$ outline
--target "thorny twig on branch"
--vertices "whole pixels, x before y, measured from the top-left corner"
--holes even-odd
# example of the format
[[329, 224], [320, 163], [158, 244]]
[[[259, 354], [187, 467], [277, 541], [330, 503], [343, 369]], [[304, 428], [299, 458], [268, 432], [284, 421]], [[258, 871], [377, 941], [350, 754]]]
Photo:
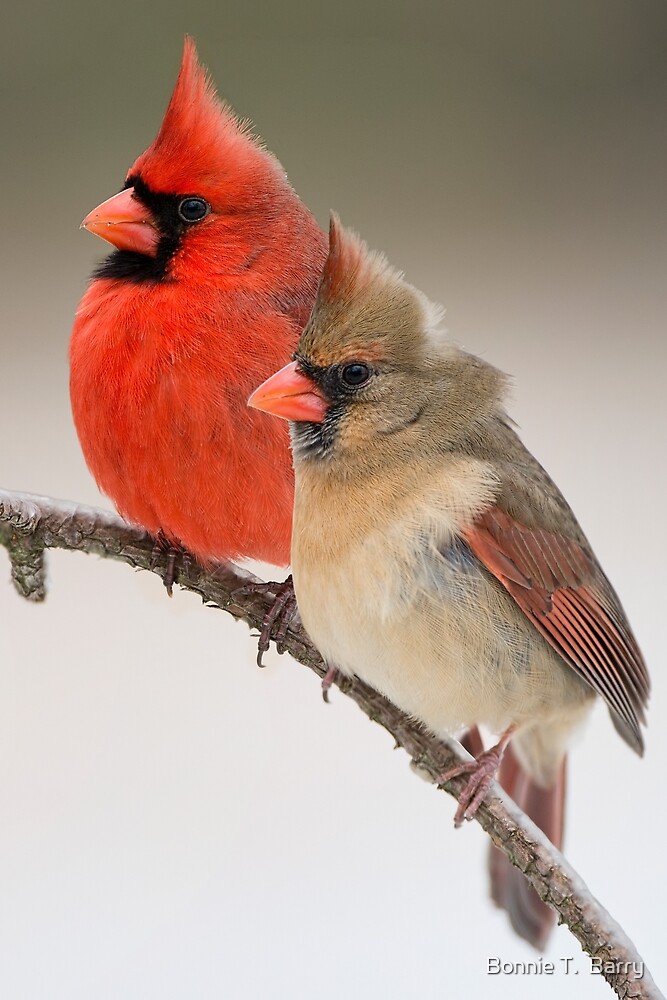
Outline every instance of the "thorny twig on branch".
[[[631, 941], [593, 896], [566, 860], [503, 792], [495, 785], [491, 796], [482, 804], [475, 817], [497, 847], [518, 867], [543, 900], [556, 909], [560, 922], [566, 924], [621, 999], [656, 1000], [662, 996]], [[27, 494], [0, 491], [0, 543], [8, 549], [14, 586], [27, 600], [40, 601], [45, 597], [44, 552], [50, 548], [75, 550], [125, 562], [134, 567], [152, 571], [164, 577], [168, 555], [157, 552], [153, 538], [141, 530], [129, 526], [113, 515], [96, 509]], [[415, 766], [431, 780], [461, 760], [463, 751], [453, 741], [439, 740], [427, 734], [381, 695], [358, 680], [350, 680], [338, 675], [334, 682], [372, 720], [384, 727], [411, 757]], [[199, 594], [205, 604], [220, 608], [258, 629], [273, 600], [269, 593], [237, 593], [253, 578], [230, 564], [218, 564], [211, 570], [203, 570], [194, 560], [185, 560], [178, 581], [181, 587]], [[326, 666], [297, 621], [290, 625], [282, 646], [296, 660], [324, 678]], [[455, 778], [445, 789], [457, 798], [464, 780]], [[635, 969], [643, 969], [642, 978], [636, 978]]]

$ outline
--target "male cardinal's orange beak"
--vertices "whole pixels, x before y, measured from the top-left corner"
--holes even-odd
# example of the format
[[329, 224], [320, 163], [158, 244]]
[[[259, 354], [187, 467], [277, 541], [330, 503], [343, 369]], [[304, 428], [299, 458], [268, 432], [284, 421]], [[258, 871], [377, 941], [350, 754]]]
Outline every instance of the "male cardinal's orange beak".
[[133, 197], [133, 187], [124, 190], [105, 201], [90, 213], [81, 223], [81, 227], [99, 236], [121, 250], [129, 250], [148, 255], [155, 255], [160, 236], [153, 223], [153, 218], [150, 212], [140, 201]]
[[300, 422], [322, 422], [329, 404], [313, 380], [298, 370], [298, 362], [291, 362], [260, 385], [249, 398], [247, 405], [288, 420]]

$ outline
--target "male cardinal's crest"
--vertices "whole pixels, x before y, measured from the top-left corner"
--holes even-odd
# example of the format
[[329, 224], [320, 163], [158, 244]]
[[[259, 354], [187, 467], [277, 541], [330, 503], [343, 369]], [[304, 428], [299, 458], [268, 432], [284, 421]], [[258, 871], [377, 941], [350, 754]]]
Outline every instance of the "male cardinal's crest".
[[135, 162], [128, 173], [128, 178], [139, 174], [148, 186], [158, 191], [174, 192], [181, 191], [185, 177], [192, 186], [192, 193], [218, 189], [222, 180], [236, 185], [246, 170], [259, 169], [264, 172], [269, 165], [272, 169], [282, 173], [280, 166], [251, 133], [250, 123], [240, 123], [231, 108], [219, 99], [212, 81], [199, 62], [194, 42], [186, 37], [179, 74], [159, 131], [153, 143]]

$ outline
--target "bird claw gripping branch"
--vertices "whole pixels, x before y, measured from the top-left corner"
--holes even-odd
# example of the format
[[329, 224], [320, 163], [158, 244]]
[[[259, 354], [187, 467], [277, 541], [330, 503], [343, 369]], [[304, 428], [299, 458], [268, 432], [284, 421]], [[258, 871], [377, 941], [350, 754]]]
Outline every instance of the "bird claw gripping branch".
[[282, 644], [285, 639], [289, 626], [295, 615], [297, 608], [296, 599], [291, 574], [284, 582], [252, 583], [248, 584], [234, 592], [233, 596], [248, 596], [254, 594], [264, 595], [269, 594], [274, 594], [274, 602], [265, 615], [263, 621], [258, 642], [257, 665], [263, 667], [263, 655], [269, 648], [272, 638], [279, 653], [283, 652]]
[[456, 777], [466, 774], [470, 776], [459, 796], [459, 803], [454, 819], [455, 827], [460, 827], [464, 821], [472, 819], [486, 796], [492, 783], [495, 778], [505, 750], [515, 727], [510, 727], [503, 735], [496, 745], [478, 755], [474, 761], [463, 763], [447, 770], [440, 775], [438, 780], [439, 784], [443, 784]]
[[329, 704], [329, 691], [333, 685], [338, 673], [338, 668], [335, 666], [328, 666], [327, 670], [322, 680], [322, 696], [325, 703]]
[[161, 555], [166, 556], [166, 564], [163, 583], [169, 597], [173, 597], [173, 585], [178, 582], [179, 569], [185, 566], [191, 559], [190, 553], [181, 546], [173, 543], [160, 530], [156, 536], [153, 554], [153, 566]]

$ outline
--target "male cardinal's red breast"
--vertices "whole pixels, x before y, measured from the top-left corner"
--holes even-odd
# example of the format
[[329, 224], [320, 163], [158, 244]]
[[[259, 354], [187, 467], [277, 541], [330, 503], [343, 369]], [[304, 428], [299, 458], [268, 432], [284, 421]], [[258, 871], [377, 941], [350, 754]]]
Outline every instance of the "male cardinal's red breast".
[[[293, 361], [258, 389], [249, 403], [291, 420], [296, 481], [292, 561], [294, 585], [304, 626], [326, 660], [348, 674], [356, 674], [438, 735], [483, 723], [500, 736], [498, 744], [458, 770], [469, 775], [457, 812], [457, 821], [473, 816], [504, 754], [502, 783], [558, 846], [562, 836], [564, 756], [572, 735], [588, 714], [596, 694], [605, 700], [618, 733], [639, 754], [644, 750], [641, 729], [649, 687], [646, 668], [619, 601], [560, 491], [520, 441], [504, 409], [505, 376], [487, 363], [447, 343], [437, 325], [438, 311], [394, 269], [333, 219], [329, 254], [314, 307]], [[492, 867], [494, 899], [508, 909], [517, 930], [532, 943], [543, 946], [553, 921], [553, 912], [496, 855]]]
[[293, 486], [287, 427], [245, 407], [249, 391], [290, 356], [311, 308], [326, 252], [326, 238], [291, 187], [279, 163], [218, 98], [197, 59], [194, 44], [186, 38], [181, 70], [157, 138], [130, 168], [123, 190], [91, 212], [82, 225], [110, 242], [116, 248], [99, 267], [79, 306], [71, 339], [71, 398], [75, 423], [85, 458], [101, 490], [111, 498], [123, 517], [187, 549], [204, 562], [215, 558], [254, 557], [280, 566], [289, 563]]

